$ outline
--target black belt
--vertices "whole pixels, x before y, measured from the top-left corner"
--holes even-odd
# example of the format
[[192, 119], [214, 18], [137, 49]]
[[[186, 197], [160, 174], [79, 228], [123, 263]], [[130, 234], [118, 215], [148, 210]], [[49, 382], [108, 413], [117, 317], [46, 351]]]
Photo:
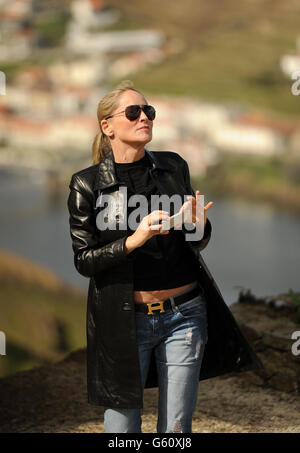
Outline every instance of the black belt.
[[[148, 314], [153, 314], [153, 311], [160, 310], [160, 314], [161, 313], [168, 309], [172, 307], [170, 298], [164, 300], [159, 302], [145, 303], [135, 303], [135, 311], [142, 312]], [[177, 296], [173, 296], [174, 301], [175, 305], [179, 305], [201, 294], [202, 289], [198, 285], [192, 289], [188, 292]]]

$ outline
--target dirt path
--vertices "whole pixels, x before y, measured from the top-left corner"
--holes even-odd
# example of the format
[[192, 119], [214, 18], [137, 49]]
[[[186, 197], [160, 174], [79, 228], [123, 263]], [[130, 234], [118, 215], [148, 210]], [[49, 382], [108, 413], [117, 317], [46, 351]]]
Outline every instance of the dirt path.
[[[85, 350], [80, 350], [73, 353], [61, 362], [8, 376], [0, 380], [0, 399], [1, 403], [0, 422], [0, 432], [70, 433], [93, 432], [103, 433], [103, 408], [87, 404], [86, 383]], [[247, 376], [250, 371], [237, 376], [223, 377], [200, 381], [197, 407], [193, 419], [193, 433], [202, 433], [293, 432], [300, 432], [300, 395], [275, 390], [263, 388], [247, 382]], [[144, 433], [156, 433], [157, 389], [146, 389], [144, 396], [143, 424], [142, 429]]]

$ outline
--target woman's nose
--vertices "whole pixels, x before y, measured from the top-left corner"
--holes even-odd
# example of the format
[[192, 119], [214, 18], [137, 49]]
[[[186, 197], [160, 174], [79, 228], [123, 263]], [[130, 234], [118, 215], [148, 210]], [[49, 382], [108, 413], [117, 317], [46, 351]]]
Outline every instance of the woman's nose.
[[140, 118], [141, 120], [145, 120], [146, 119], [147, 121], [148, 118], [144, 111], [142, 109], [141, 111]]

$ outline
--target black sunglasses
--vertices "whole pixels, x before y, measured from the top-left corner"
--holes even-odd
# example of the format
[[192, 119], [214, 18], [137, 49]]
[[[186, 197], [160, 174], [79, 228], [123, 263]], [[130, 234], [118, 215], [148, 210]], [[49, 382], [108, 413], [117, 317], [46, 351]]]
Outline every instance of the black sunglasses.
[[104, 119], [108, 119], [114, 116], [125, 112], [125, 115], [128, 120], [133, 121], [137, 119], [140, 115], [142, 110], [143, 111], [149, 120], [154, 120], [156, 115], [156, 112], [153, 106], [149, 105], [129, 105], [122, 111], [107, 117]]

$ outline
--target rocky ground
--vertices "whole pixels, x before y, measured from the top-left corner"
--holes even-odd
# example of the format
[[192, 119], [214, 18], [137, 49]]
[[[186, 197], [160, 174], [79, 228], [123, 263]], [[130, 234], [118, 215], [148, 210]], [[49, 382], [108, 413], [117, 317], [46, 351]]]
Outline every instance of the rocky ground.
[[[265, 366], [265, 370], [256, 374], [252, 371], [200, 381], [197, 407], [193, 419], [193, 433], [221, 433], [300, 432], [300, 355], [296, 356], [291, 353], [291, 331], [300, 330], [300, 326], [288, 298], [282, 297], [275, 302], [271, 300], [261, 302], [249, 297], [231, 307], [246, 336], [251, 342]], [[86, 350], [82, 349], [73, 352], [62, 361], [45, 366], [17, 373], [0, 379], [0, 399], [1, 403], [0, 422], [0, 432], [70, 433], [89, 432], [103, 433], [103, 408], [87, 404], [86, 388]], [[146, 389], [144, 394], [143, 433], [155, 433], [157, 414], [157, 389]]]

